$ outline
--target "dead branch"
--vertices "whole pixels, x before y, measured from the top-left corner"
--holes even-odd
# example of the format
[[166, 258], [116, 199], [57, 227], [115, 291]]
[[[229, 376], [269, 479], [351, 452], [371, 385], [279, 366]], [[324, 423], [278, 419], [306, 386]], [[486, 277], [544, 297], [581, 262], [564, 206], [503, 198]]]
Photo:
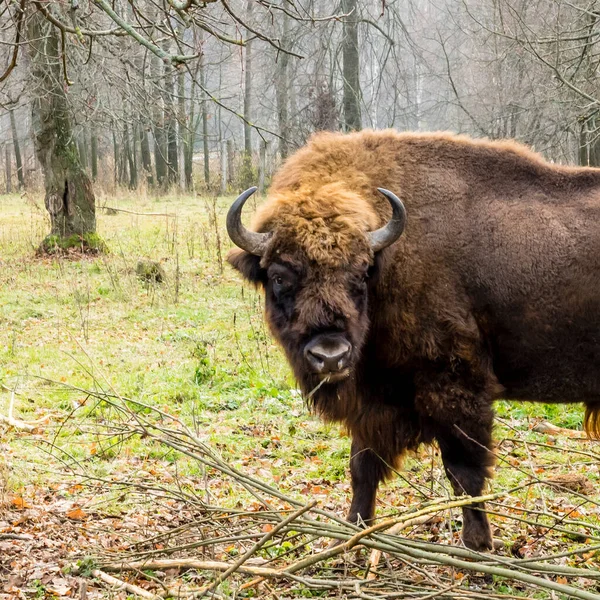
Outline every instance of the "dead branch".
[[92, 570], [92, 575], [98, 579], [109, 585], [117, 590], [123, 590], [137, 595], [141, 597], [153, 600], [157, 600], [159, 597], [138, 586], [121, 580], [98, 569]]

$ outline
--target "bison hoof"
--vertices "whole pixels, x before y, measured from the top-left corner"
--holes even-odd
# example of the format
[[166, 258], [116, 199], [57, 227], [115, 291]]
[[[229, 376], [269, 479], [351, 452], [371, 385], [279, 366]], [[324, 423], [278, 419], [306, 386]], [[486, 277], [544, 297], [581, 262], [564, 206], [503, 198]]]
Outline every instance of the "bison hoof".
[[489, 527], [472, 528], [468, 530], [463, 530], [462, 539], [466, 547], [472, 550], [480, 552], [488, 551], [494, 549], [497, 541], [492, 538], [491, 531]]

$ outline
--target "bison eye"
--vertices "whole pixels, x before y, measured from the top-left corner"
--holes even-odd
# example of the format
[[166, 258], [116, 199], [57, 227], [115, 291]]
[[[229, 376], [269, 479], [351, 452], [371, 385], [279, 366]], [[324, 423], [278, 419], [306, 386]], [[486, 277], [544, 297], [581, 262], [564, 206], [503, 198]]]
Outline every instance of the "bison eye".
[[285, 289], [287, 287], [283, 277], [279, 275], [274, 275], [271, 279], [273, 292], [277, 298]]

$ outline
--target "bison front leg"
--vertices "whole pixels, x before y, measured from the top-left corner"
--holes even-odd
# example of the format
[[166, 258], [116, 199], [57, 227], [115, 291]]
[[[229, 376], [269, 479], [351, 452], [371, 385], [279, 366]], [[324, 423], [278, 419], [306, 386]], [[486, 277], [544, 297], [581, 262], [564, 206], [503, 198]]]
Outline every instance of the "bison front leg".
[[367, 523], [373, 519], [375, 508], [377, 490], [380, 482], [385, 479], [389, 469], [385, 463], [375, 452], [354, 440], [351, 447], [350, 468], [352, 489], [353, 495], [351, 505], [347, 520], [353, 524]]
[[[489, 404], [483, 404], [474, 417], [456, 416], [442, 424], [438, 420], [436, 436], [439, 444], [446, 473], [453, 486], [454, 492], [458, 495], [466, 494], [477, 497], [482, 494], [485, 481], [494, 462], [494, 456], [491, 449], [493, 413]], [[493, 549], [493, 541], [490, 527], [483, 502], [463, 508], [463, 527], [462, 538], [468, 548], [479, 551]]]

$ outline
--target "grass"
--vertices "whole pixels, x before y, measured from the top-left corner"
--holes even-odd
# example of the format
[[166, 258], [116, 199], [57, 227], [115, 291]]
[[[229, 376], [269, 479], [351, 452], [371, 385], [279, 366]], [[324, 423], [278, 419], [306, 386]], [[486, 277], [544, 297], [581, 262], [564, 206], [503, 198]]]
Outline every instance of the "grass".
[[[16, 390], [20, 417], [29, 421], [51, 415], [51, 424], [85, 400], [84, 395], [60, 384], [86, 389], [97, 380], [122, 394], [178, 414], [188, 420], [195, 417], [230, 459], [239, 458], [243, 453], [273, 446], [272, 439], [293, 435], [295, 452], [291, 456], [293, 465], [313, 454], [315, 446], [322, 454], [329, 450], [333, 431], [306, 414], [282, 355], [267, 332], [262, 317], [262, 299], [221, 262], [227, 248], [222, 223], [231, 198], [221, 198], [216, 206], [199, 198], [124, 198], [110, 205], [136, 213], [158, 213], [163, 216], [144, 216], [123, 211], [111, 216], [99, 209], [98, 230], [111, 251], [107, 254], [78, 260], [35, 256], [34, 251], [48, 226], [43, 209], [14, 195], [0, 198], [0, 381], [6, 388], [0, 394], [0, 411], [7, 413], [9, 390]], [[167, 279], [162, 285], [138, 279], [135, 268], [139, 259], [150, 259], [162, 264]], [[13, 463], [12, 486], [19, 486], [30, 467]], [[12, 438], [17, 457], [21, 446], [18, 434]], [[283, 452], [280, 441], [271, 453], [275, 459]], [[331, 468], [338, 478], [344, 469], [338, 464]], [[24, 453], [28, 461], [32, 459], [30, 447]], [[219, 223], [216, 230], [213, 221], [215, 214]], [[334, 444], [334, 451], [347, 458]], [[326, 466], [311, 471], [329, 471]]]
[[[307, 413], [283, 356], [264, 327], [261, 297], [223, 263], [228, 246], [223, 219], [232, 198], [211, 200], [194, 197], [121, 197], [108, 202], [118, 213], [98, 212], [98, 232], [111, 252], [86, 258], [35, 257], [35, 250], [49, 229], [43, 207], [28, 197], [0, 195], [0, 412], [6, 414], [12, 390], [16, 393], [17, 416], [26, 421], [45, 420], [33, 436], [5, 428], [0, 433], [6, 445], [0, 471], [6, 494], [28, 494], [33, 487], [51, 487], [53, 474], [62, 466], [55, 453], [48, 454], [50, 444], [77, 460], [93, 458], [94, 471], [109, 478], [117, 469], [158, 473], [157, 477], [182, 476], [199, 482], [205, 476], [195, 463], [138, 438], [123, 442], [91, 436], [85, 424], [85, 412], [94, 408], [83, 390], [103, 386], [194, 423], [204, 439], [227, 460], [297, 496], [316, 496], [324, 508], [344, 514], [350, 501], [348, 476], [349, 440], [334, 426], [326, 426]], [[598, 468], [582, 458], [579, 464], [565, 457], [564, 445], [545, 435], [528, 432], [531, 421], [546, 419], [561, 427], [581, 428], [582, 412], [579, 406], [498, 403], [497, 440], [526, 436], [527, 441], [544, 447], [505, 442], [494, 488], [515, 486], [524, 476], [514, 465], [543, 474], [580, 468], [597, 484]], [[407, 459], [403, 473], [380, 492], [379, 514], [393, 513], [395, 507], [421, 501], [417, 489], [440, 495], [449, 493], [436, 449], [426, 448]], [[140, 258], [159, 262], [167, 276], [162, 283], [139, 279], [135, 269]], [[515, 496], [513, 504], [552, 500], [561, 494], [548, 489]], [[124, 509], [115, 498], [105, 498], [104, 511], [117, 513]], [[215, 487], [224, 502], [246, 502]], [[78, 416], [59, 428], [58, 424], [75, 410]], [[508, 542], [517, 535], [514, 529], [504, 529]]]

